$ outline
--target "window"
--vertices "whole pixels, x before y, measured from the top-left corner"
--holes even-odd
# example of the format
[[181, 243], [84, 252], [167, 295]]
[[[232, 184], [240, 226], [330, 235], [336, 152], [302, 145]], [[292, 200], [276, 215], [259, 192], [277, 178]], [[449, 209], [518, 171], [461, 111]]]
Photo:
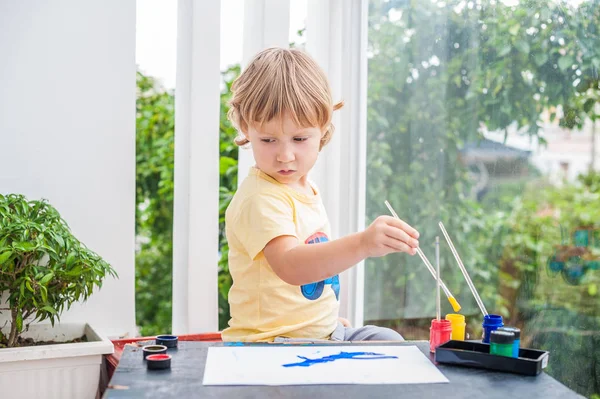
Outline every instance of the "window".
[[[370, 0], [368, 19], [368, 69], [366, 214], [368, 223], [381, 214], [389, 214], [383, 200], [388, 199], [400, 217], [421, 231], [420, 246], [431, 262], [435, 262], [434, 239], [440, 237], [441, 277], [461, 304], [471, 339], [481, 338], [482, 315], [437, 224], [443, 221], [489, 313], [503, 315], [505, 324], [522, 328], [522, 346], [552, 351], [547, 372], [584, 396], [599, 394], [600, 382], [593, 366], [599, 362], [600, 300], [600, 183], [596, 120], [600, 115], [600, 90], [598, 74], [600, 67], [600, 4], [596, 1], [440, 1]], [[365, 267], [364, 322], [397, 328], [408, 339], [429, 339], [429, 325], [435, 314], [435, 282], [418, 257], [402, 254], [367, 260]], [[442, 292], [442, 315], [453, 312]]]

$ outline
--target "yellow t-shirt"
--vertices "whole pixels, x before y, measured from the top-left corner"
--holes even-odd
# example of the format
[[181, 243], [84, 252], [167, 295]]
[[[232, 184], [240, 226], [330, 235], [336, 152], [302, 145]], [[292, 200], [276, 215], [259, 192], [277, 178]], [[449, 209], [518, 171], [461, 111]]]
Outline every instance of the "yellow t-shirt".
[[233, 280], [229, 295], [231, 317], [228, 328], [222, 332], [223, 341], [271, 341], [278, 336], [297, 338], [327, 339], [336, 328], [339, 309], [339, 277], [335, 276], [326, 280], [301, 286], [288, 285], [274, 273], [263, 254], [264, 247], [274, 238], [286, 235], [297, 237], [300, 242], [306, 244], [316, 244], [327, 241], [330, 234], [330, 225], [320, 195], [312, 185], [316, 195], [310, 196], [302, 194], [279, 182], [257, 169], [252, 168], [234, 196], [226, 212], [226, 234], [229, 245], [229, 267]]

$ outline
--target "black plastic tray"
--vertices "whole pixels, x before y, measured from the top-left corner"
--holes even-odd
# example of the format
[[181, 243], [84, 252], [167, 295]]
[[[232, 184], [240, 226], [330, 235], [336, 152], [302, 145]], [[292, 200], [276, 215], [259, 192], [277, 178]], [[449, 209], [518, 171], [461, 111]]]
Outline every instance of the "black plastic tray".
[[524, 348], [520, 348], [518, 358], [513, 358], [489, 354], [490, 345], [479, 342], [452, 340], [436, 348], [435, 357], [436, 362], [441, 363], [500, 371], [532, 376], [538, 375], [547, 366], [549, 358], [549, 352], [545, 351]]

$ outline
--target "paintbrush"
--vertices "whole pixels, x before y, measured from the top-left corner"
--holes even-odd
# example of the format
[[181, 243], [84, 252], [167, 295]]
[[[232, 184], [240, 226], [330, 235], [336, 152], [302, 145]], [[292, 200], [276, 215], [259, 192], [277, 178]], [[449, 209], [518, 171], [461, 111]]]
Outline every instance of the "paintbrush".
[[484, 305], [467, 272], [465, 267], [456, 250], [442, 222], [439, 222], [439, 225], [452, 252], [466, 281], [478, 305], [484, 316], [489, 315]]
[[[451, 293], [447, 287], [440, 278], [440, 285], [442, 289], [447, 297], [454, 311], [454, 312], [458, 312], [462, 308], [458, 302]], [[434, 279], [437, 279], [437, 275], [433, 267], [428, 260], [420, 248], [417, 248], [417, 253], [427, 268], [430, 272]], [[400, 219], [388, 201], [386, 199], [385, 203], [388, 208], [395, 219]]]

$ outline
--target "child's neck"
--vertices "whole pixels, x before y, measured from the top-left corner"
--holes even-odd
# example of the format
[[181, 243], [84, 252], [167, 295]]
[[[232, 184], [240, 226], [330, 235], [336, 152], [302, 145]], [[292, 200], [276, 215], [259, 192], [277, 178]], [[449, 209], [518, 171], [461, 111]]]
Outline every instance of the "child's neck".
[[308, 196], [312, 196], [317, 195], [315, 191], [308, 181], [307, 177], [305, 176], [298, 181], [293, 183], [285, 184], [289, 187], [300, 193]]

